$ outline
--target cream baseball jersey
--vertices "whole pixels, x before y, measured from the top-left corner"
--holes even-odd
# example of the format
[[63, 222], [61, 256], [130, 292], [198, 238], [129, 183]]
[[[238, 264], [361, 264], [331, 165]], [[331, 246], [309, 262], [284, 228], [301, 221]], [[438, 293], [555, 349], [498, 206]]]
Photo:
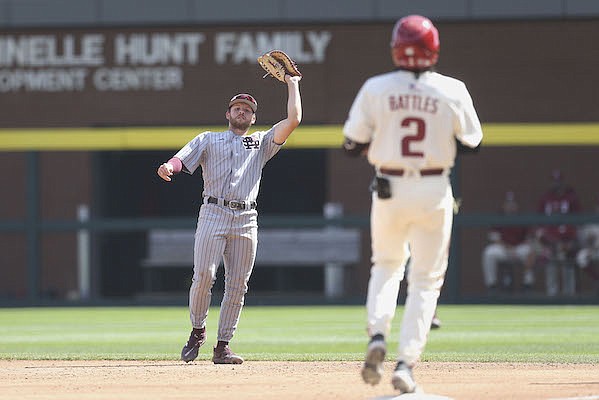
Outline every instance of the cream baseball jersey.
[[416, 170], [431, 168], [452, 168], [456, 154], [455, 138], [466, 146], [475, 148], [482, 141], [482, 129], [470, 95], [464, 83], [459, 80], [434, 72], [423, 72], [417, 77], [413, 72], [399, 70], [371, 77], [365, 82], [355, 99], [344, 127], [344, 135], [356, 143], [370, 143], [368, 154], [368, 161], [376, 167]]

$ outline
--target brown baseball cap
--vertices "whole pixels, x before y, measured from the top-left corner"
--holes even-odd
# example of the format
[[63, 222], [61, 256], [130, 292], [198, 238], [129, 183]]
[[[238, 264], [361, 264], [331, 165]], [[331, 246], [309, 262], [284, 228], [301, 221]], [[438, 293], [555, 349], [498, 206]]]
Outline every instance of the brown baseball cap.
[[230, 107], [235, 103], [240, 103], [238, 102], [244, 103], [250, 106], [254, 113], [257, 109], [257, 102], [254, 97], [248, 94], [242, 93], [234, 96], [233, 96], [229, 102], [229, 107]]

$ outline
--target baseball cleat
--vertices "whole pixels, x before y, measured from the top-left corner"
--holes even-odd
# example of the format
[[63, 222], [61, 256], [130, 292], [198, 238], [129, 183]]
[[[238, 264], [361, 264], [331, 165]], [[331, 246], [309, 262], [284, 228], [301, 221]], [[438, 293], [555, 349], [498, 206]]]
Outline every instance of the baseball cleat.
[[206, 341], [206, 336], [205, 329], [193, 329], [187, 342], [183, 348], [181, 354], [181, 360], [188, 363], [196, 359], [198, 355], [199, 349]]
[[212, 360], [214, 364], [243, 364], [243, 358], [237, 355], [232, 351], [228, 345], [221, 348], [214, 346]]
[[412, 367], [409, 367], [404, 361], [399, 361], [392, 376], [392, 384], [395, 389], [400, 391], [402, 394], [407, 393], [413, 393], [417, 391], [417, 386], [412, 374]]
[[383, 335], [377, 334], [372, 337], [368, 345], [364, 364], [361, 373], [364, 382], [368, 384], [375, 385], [379, 383], [381, 379], [383, 371], [383, 364], [386, 354], [386, 344]]
[[431, 329], [439, 329], [441, 326], [441, 321], [435, 313], [431, 322]]

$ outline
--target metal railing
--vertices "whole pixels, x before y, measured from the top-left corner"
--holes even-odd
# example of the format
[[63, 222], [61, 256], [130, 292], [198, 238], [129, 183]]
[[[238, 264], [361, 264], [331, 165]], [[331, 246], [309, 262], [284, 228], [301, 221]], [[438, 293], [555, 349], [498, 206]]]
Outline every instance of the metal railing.
[[[0, 234], [14, 232], [25, 233], [27, 240], [27, 289], [29, 302], [34, 304], [39, 301], [40, 252], [39, 248], [41, 235], [53, 232], [96, 233], [125, 232], [140, 232], [152, 229], [194, 229], [197, 221], [195, 216], [188, 217], [155, 217], [133, 218], [92, 218], [88, 220], [43, 220], [30, 218], [23, 220], [0, 220]], [[500, 225], [521, 225], [532, 226], [566, 224], [581, 225], [592, 223], [599, 223], [599, 214], [571, 214], [548, 216], [536, 214], [524, 214], [508, 216], [500, 214], [479, 214], [459, 214], [455, 216], [450, 259], [452, 272], [446, 276], [445, 293], [450, 300], [459, 300], [460, 255], [458, 248], [460, 241], [461, 228], [489, 227]], [[340, 227], [358, 227], [369, 230], [369, 217], [365, 215], [359, 216], [345, 216], [334, 218], [326, 218], [321, 215], [260, 215], [259, 220], [260, 228], [274, 228], [289, 227], [298, 228], [339, 226]]]

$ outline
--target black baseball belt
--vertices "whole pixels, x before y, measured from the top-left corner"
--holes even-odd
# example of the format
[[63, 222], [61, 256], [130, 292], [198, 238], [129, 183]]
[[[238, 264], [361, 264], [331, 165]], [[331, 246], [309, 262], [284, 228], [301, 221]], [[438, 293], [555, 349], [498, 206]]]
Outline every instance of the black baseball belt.
[[214, 197], [210, 196], [205, 199], [205, 203], [208, 203], [220, 205], [227, 207], [233, 210], [240, 210], [242, 209], [247, 210], [251, 210], [256, 209], [257, 205], [256, 201], [241, 201], [221, 199]]

